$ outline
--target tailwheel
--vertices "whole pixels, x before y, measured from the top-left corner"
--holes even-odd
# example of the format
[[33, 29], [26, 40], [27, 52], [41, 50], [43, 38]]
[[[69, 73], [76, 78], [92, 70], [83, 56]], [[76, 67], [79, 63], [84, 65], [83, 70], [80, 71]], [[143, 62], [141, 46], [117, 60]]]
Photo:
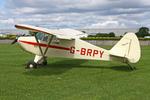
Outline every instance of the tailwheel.
[[127, 63], [129, 67], [130, 70], [136, 70], [136, 67], [132, 66], [130, 65], [132, 64]]
[[33, 68], [37, 68], [37, 63], [36, 63], [33, 61], [29, 61], [27, 64], [26, 68], [29, 69]]

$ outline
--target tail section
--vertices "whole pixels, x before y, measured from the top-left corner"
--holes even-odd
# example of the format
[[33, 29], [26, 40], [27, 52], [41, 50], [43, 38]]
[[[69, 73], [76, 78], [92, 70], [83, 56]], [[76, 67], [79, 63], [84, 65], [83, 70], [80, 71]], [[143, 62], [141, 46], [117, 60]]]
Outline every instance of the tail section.
[[110, 51], [110, 55], [114, 58], [118, 58], [118, 60], [123, 59], [121, 60], [125, 60], [131, 63], [135, 63], [138, 62], [141, 56], [141, 51], [139, 42], [137, 36], [133, 33], [127, 33]]

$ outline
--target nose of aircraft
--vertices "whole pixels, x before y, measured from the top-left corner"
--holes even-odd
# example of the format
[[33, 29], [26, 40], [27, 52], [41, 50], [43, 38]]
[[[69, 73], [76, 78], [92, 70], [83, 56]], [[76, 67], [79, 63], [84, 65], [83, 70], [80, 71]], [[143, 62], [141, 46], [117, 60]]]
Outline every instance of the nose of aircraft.
[[17, 42], [19, 43], [21, 41], [21, 37], [18, 37]]
[[17, 41], [21, 46], [22, 42], [23, 41], [27, 41], [25, 37], [18, 37]]
[[33, 36], [24, 37], [26, 36], [21, 36], [17, 38], [17, 42], [22, 46], [23, 45], [31, 45], [32, 43], [33, 41], [33, 43], [36, 42], [35, 37]]

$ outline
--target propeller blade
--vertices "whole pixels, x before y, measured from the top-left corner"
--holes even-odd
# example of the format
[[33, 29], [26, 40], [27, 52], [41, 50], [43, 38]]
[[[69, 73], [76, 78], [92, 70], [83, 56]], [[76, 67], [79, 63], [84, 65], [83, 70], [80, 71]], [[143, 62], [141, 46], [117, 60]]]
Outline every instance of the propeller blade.
[[11, 44], [14, 44], [19, 40], [17, 39], [21, 36], [17, 35], [15, 39], [13, 40]]
[[10, 44], [15, 44], [16, 43], [18, 39], [16, 39]]

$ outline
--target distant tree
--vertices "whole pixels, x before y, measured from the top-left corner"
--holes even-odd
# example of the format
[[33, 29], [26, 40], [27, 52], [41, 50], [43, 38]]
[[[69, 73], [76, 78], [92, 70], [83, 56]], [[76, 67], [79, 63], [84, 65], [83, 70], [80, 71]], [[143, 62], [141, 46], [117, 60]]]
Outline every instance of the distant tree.
[[34, 32], [30, 31], [29, 30], [29, 34], [32, 36], [34, 36]]
[[122, 38], [124, 36], [121, 35], [118, 37]]
[[86, 33], [86, 31], [81, 31], [84, 33]]
[[107, 35], [109, 35], [109, 37], [115, 37], [115, 33], [113, 32], [111, 32]]
[[128, 33], [129, 32], [125, 32], [124, 35]]
[[145, 27], [141, 27], [140, 29], [139, 27], [139, 31], [135, 34], [139, 37], [149, 36], [150, 35], [149, 32], [149, 28]]
[[88, 35], [88, 37], [95, 37], [95, 35]]
[[108, 33], [110, 34], [106, 33], [98, 33], [95, 35], [88, 35], [88, 37], [115, 37], [115, 33], [113, 32]]
[[16, 37], [16, 35], [12, 34], [7, 34], [7, 38], [10, 39], [15, 39]]
[[96, 37], [108, 37], [108, 34], [106, 33], [98, 33], [97, 32]]

